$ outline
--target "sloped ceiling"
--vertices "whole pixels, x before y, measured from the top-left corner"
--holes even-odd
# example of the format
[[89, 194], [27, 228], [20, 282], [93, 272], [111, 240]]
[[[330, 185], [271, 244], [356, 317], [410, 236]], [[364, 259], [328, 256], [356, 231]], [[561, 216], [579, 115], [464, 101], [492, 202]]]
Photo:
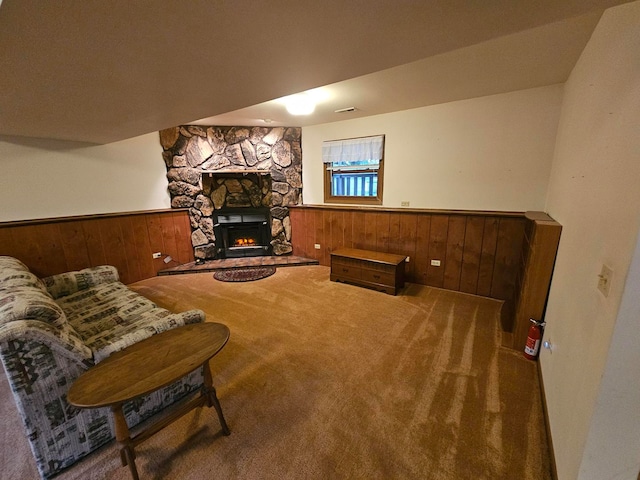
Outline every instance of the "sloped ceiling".
[[[173, 0], [153, 1], [3, 0], [0, 11], [0, 135], [41, 137], [105, 144], [200, 119], [218, 119], [221, 125], [243, 120], [244, 125], [270, 117], [282, 124], [301, 125], [346, 119], [333, 113], [333, 109], [356, 105], [355, 115], [367, 115], [565, 81], [604, 8], [626, 2], [618, 0], [539, 0], [535, 2], [438, 0], [429, 2], [393, 0], [346, 1], [342, 0], [254, 1]], [[316, 116], [274, 118], [281, 109], [272, 99], [327, 85], [335, 102], [318, 109]]]

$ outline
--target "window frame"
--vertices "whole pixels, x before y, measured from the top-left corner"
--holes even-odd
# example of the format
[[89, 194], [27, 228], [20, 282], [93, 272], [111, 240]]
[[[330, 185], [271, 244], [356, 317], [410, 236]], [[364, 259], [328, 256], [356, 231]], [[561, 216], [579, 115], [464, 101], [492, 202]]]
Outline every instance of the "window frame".
[[[334, 203], [358, 205], [383, 205], [383, 199], [384, 171], [385, 148], [386, 138], [382, 134], [382, 154], [379, 160], [379, 165], [377, 169], [373, 170], [369, 168], [364, 168], [361, 170], [349, 170], [353, 173], [368, 173], [375, 171], [377, 175], [377, 192], [376, 196], [362, 196], [332, 195], [332, 168], [334, 162], [323, 162], [324, 178], [324, 203]], [[366, 137], [357, 137], [354, 139], [361, 138], [368, 138]]]
[[377, 174], [377, 196], [341, 196], [332, 194], [332, 171], [329, 167], [332, 163], [323, 163], [324, 175], [324, 203], [331, 203], [357, 204], [366, 205], [382, 205], [383, 189], [384, 157], [379, 162], [379, 167], [375, 170], [368, 169], [356, 170], [351, 170], [352, 173], [362, 173], [375, 171]]

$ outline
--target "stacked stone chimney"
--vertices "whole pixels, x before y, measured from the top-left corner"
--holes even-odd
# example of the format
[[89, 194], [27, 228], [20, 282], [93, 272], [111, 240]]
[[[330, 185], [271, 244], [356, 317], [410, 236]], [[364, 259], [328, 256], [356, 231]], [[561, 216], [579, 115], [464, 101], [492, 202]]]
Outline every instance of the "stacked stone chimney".
[[291, 253], [291, 225], [288, 206], [299, 204], [302, 187], [302, 174], [301, 129], [293, 127], [210, 127], [195, 125], [187, 125], [162, 130], [159, 136], [167, 169], [168, 187], [171, 197], [172, 208], [188, 208], [192, 230], [191, 238], [195, 257], [202, 260], [215, 258], [216, 246], [212, 216], [213, 212], [228, 207], [270, 207], [272, 221], [271, 226], [272, 238], [271, 243], [275, 256]]

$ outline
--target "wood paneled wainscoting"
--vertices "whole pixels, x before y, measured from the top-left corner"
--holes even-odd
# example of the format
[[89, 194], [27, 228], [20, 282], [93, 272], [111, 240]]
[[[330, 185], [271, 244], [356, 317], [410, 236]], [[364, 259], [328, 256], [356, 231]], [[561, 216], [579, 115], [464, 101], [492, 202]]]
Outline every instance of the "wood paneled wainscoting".
[[[524, 213], [371, 208], [305, 205], [290, 208], [293, 254], [316, 259], [323, 265], [330, 266], [330, 252], [342, 247], [371, 250], [408, 256], [410, 260], [405, 267], [406, 281], [494, 298], [505, 301], [502, 313], [502, 327], [505, 332], [513, 332], [516, 308], [521, 297], [520, 289], [530, 242], [524, 237], [532, 218]], [[549, 254], [555, 258], [555, 250]], [[542, 303], [546, 303], [546, 291]], [[505, 342], [511, 346], [512, 339]]]
[[186, 209], [167, 210], [106, 214], [0, 223], [0, 255], [9, 255], [20, 259], [37, 275], [41, 277], [103, 264], [114, 265], [118, 269], [122, 282], [127, 284], [155, 276], [158, 271], [176, 263], [165, 264], [163, 258], [153, 259], [151, 254], [158, 252], [169, 255], [178, 263], [194, 262], [189, 217]]

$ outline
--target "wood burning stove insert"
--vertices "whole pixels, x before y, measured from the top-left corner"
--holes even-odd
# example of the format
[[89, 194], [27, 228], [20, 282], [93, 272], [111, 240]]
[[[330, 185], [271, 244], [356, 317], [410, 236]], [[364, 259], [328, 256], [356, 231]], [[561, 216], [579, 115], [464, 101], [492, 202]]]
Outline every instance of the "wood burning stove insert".
[[272, 249], [270, 242], [271, 238], [270, 215], [270, 208], [239, 208], [235, 209], [224, 209], [214, 214], [214, 229], [216, 240], [217, 258], [230, 258], [271, 255]]

